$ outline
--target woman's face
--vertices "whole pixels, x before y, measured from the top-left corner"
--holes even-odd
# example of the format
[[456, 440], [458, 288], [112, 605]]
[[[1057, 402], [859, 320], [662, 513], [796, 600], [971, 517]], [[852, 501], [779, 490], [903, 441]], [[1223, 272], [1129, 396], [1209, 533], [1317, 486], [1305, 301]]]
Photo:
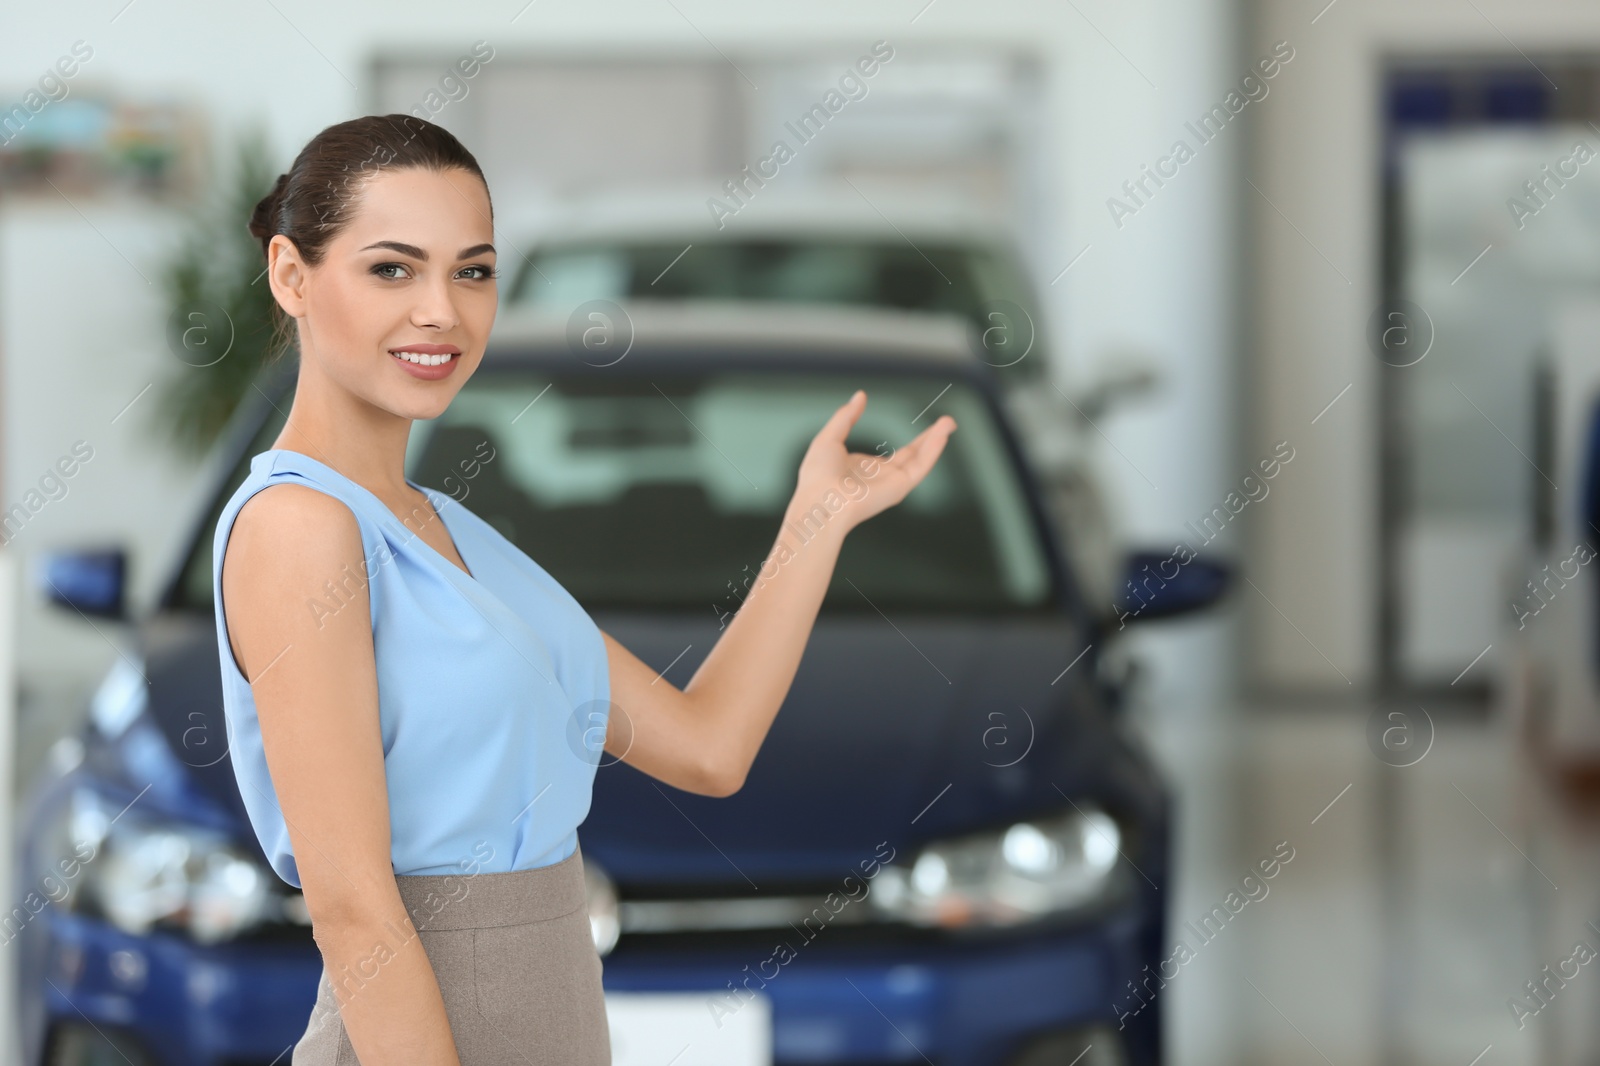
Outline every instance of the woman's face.
[[[480, 363], [498, 305], [489, 199], [480, 178], [460, 168], [439, 172], [419, 167], [382, 171], [365, 184], [349, 223], [327, 244], [323, 262], [303, 271], [298, 312], [304, 357], [354, 395], [397, 416], [429, 420], [441, 414]], [[425, 363], [438, 362], [438, 354], [449, 354], [448, 360], [434, 367], [403, 361], [395, 350], [423, 348]]]

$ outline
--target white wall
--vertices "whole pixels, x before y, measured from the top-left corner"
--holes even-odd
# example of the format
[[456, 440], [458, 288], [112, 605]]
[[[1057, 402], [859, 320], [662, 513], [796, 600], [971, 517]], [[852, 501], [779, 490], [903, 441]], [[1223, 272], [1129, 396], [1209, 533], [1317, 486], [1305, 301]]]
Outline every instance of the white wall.
[[[382, 5], [275, 4], [220, 7], [193, 1], [131, 6], [112, 16], [39, 5], [11, 15], [0, 43], [0, 70], [41, 71], [78, 38], [96, 49], [80, 78], [112, 79], [135, 90], [167, 88], [202, 99], [219, 128], [265, 116], [284, 162], [318, 129], [364, 111], [363, 70], [376, 44], [457, 54], [480, 37], [499, 47], [626, 54], [664, 51], [696, 56], [804, 42], [857, 46], [884, 37], [908, 55], [922, 42], [986, 41], [1037, 48], [1053, 67], [1047, 106], [1051, 140], [1043, 153], [1055, 172], [1043, 225], [1055, 255], [1040, 267], [1049, 282], [1087, 245], [1091, 249], [1047, 292], [1068, 376], [1082, 377], [1093, 361], [1120, 347], [1146, 350], [1169, 372], [1165, 390], [1138, 410], [1106, 421], [1106, 467], [1132, 530], [1160, 545], [1218, 502], [1238, 472], [1228, 433], [1236, 418], [1232, 323], [1237, 287], [1233, 233], [1241, 130], [1229, 129], [1135, 217], [1114, 225], [1105, 202], [1181, 135], [1182, 122], [1220, 100], [1235, 72], [1233, 0], [1162, 4], [1109, 1], [962, 4], [947, 0], [864, 5], [833, 0], [783, 8], [709, 0], [675, 6], [651, 0], [583, 5], [507, 3], [491, 18], [413, 0]], [[150, 326], [160, 321], [155, 295], [120, 258], [152, 247], [162, 220], [138, 209], [85, 211], [122, 251], [58, 208], [51, 233], [79, 230], [39, 279], [24, 276], [40, 250], [28, 243], [0, 253], [10, 285], [0, 285], [0, 341], [6, 366], [5, 493], [31, 479], [66, 427], [105, 419], [111, 392], [166, 359]], [[118, 441], [80, 488], [106, 504], [77, 513], [84, 522], [128, 530], [146, 545], [172, 532], [172, 488], [188, 475], [130, 442]], [[1187, 623], [1144, 638], [1159, 654], [1158, 688], [1172, 698], [1203, 700], [1220, 692], [1227, 676], [1218, 623]], [[97, 637], [50, 627], [25, 632], [24, 661], [50, 647], [59, 661], [108, 658]], [[0, 241], [14, 241], [40, 224], [25, 217], [5, 222]], [[48, 336], [53, 366], [47, 375], [25, 365]], [[106, 396], [69, 387], [76, 375], [105, 383]], [[119, 496], [137, 483], [162, 486], [158, 492]], [[91, 293], [98, 313], [80, 313]]]
[[48, 606], [34, 593], [31, 567], [42, 551], [62, 546], [98, 547], [120, 542], [131, 548], [130, 578], [141, 602], [153, 594], [161, 565], [173, 556], [179, 520], [191, 504], [192, 469], [152, 441], [145, 419], [153, 414], [154, 381], [180, 367], [165, 347], [165, 310], [153, 281], [158, 261], [172, 235], [173, 217], [137, 204], [85, 202], [74, 207], [59, 201], [0, 203], [0, 401], [4, 430], [0, 510], [22, 502], [54, 470], [61, 459], [88, 456], [8, 542], [21, 564], [20, 659], [25, 685], [46, 690], [69, 689], [111, 662], [121, 631], [116, 623], [96, 619], [93, 629], [72, 613]]

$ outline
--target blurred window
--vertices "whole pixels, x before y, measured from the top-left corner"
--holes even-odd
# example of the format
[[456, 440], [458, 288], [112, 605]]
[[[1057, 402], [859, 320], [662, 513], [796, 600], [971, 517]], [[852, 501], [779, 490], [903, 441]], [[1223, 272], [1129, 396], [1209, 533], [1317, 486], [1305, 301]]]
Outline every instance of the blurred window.
[[[1054, 610], [1052, 580], [1040, 530], [1001, 432], [980, 395], [963, 384], [921, 375], [834, 374], [761, 370], [636, 378], [547, 376], [500, 370], [476, 374], [440, 418], [415, 423], [406, 460], [409, 478], [458, 499], [551, 573], [586, 609], [631, 608], [734, 612], [773, 546], [807, 445], [831, 413], [857, 386], [868, 390], [868, 404], [847, 442], [852, 451], [887, 455], [946, 412], [960, 425], [936, 467], [905, 500], [854, 529], [846, 540], [822, 609], [832, 612], [1005, 612]], [[204, 535], [187, 567], [180, 606], [211, 610], [211, 536]], [[251, 455], [270, 447], [283, 419], [276, 413], [255, 440]], [[214, 530], [217, 510], [249, 471], [245, 460], [214, 507], [208, 528]]]
[[1026, 289], [1014, 269], [1000, 256], [985, 248], [904, 242], [768, 240], [686, 244], [647, 243], [587, 244], [539, 249], [524, 263], [511, 288], [510, 302], [570, 308], [586, 300], [636, 298], [770, 301], [875, 306], [927, 312], [954, 312], [981, 322], [985, 305], [1004, 299], [1027, 307]]

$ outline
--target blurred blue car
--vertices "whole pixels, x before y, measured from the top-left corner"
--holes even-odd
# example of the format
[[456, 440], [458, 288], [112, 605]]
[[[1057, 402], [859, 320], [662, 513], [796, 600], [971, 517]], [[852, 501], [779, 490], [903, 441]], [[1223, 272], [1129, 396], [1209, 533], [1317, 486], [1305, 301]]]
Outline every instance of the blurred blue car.
[[[804, 448], [828, 414], [858, 386], [869, 394], [850, 447], [883, 455], [946, 412], [960, 424], [938, 466], [906, 500], [851, 532], [792, 689], [740, 792], [724, 799], [683, 793], [604, 756], [581, 834], [617, 1063], [894, 1063], [1030, 1066], [1160, 1062], [1162, 997], [1130, 1013], [1167, 948], [1163, 907], [1170, 871], [1170, 797], [1148, 754], [1118, 720], [1121, 681], [1102, 665], [1118, 623], [1088, 609], [1072, 586], [1071, 569], [968, 323], [953, 316], [775, 307], [627, 310], [603, 301], [570, 318], [503, 310], [484, 362], [442, 417], [413, 426], [406, 474], [470, 507], [559, 579], [606, 630], [682, 687], [718, 638], [771, 548]], [[57, 553], [42, 573], [56, 602], [84, 614], [132, 622], [80, 732], [59, 742], [26, 803], [16, 897], [40, 900], [8, 920], [19, 956], [27, 1063], [246, 1066], [282, 1063], [310, 1014], [321, 964], [302, 896], [270, 872], [247, 821], [228, 757], [212, 599], [212, 534], [220, 509], [281, 428], [293, 395], [293, 365], [268, 370], [236, 417], [154, 610], [128, 618], [121, 551]], [[1199, 563], [1141, 597], [1140, 620], [1201, 607], [1218, 595], [1216, 572]], [[574, 708], [568, 742], [598, 748], [585, 708]]]

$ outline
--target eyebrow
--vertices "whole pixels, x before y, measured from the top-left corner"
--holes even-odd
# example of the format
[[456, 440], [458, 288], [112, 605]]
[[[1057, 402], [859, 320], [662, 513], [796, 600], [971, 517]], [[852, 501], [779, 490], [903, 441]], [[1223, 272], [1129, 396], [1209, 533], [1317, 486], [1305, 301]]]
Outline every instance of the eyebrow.
[[[426, 262], [429, 257], [427, 252], [413, 245], [391, 240], [385, 240], [363, 247], [362, 251], [380, 248], [389, 249]], [[488, 242], [463, 249], [458, 255], [459, 260], [482, 254], [495, 252], [494, 246]]]

